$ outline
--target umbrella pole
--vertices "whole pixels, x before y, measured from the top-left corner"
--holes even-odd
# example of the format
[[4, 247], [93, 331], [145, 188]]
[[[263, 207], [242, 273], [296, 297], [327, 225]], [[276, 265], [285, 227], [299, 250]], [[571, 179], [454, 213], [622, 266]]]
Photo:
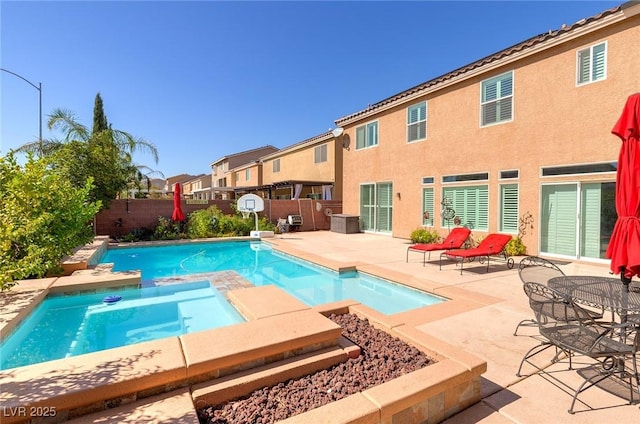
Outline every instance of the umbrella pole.
[[622, 296], [621, 301], [622, 299], [621, 322], [626, 324], [627, 318], [628, 299], [629, 289], [629, 284], [631, 283], [632, 279], [625, 276], [625, 266], [620, 268], [621, 281], [623, 285]]

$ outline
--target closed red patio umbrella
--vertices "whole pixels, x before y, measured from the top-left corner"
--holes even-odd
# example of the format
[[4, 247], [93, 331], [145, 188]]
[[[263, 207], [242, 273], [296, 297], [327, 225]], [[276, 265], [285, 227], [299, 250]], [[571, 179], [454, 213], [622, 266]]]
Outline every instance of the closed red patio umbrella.
[[615, 274], [620, 273], [622, 281], [625, 285], [625, 291], [628, 292], [628, 285], [634, 276], [640, 275], [640, 132], [640, 93], [636, 93], [629, 96], [619, 119], [613, 128], [611, 132], [621, 138], [622, 143], [619, 154], [616, 181], [615, 203], [618, 217], [612, 233], [606, 255], [611, 261], [611, 271]]
[[174, 200], [174, 208], [172, 216], [172, 220], [175, 221], [180, 222], [184, 221], [185, 217], [181, 205], [181, 188], [179, 183], [175, 183], [173, 202]]

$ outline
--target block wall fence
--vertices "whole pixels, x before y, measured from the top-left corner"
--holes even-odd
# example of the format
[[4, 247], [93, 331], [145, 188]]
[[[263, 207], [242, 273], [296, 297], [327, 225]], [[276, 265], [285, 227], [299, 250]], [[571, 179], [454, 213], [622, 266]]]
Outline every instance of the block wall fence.
[[[102, 210], [96, 215], [94, 225], [96, 234], [117, 237], [127, 234], [137, 228], [145, 228], [154, 229], [160, 216], [170, 219], [173, 212], [173, 199], [119, 199], [112, 202], [109, 209]], [[288, 200], [276, 200], [264, 199], [265, 205], [265, 210], [259, 213], [259, 217], [265, 216], [276, 225], [278, 218], [286, 219], [288, 215], [302, 215], [303, 223], [299, 231], [330, 230], [331, 220], [331, 214], [342, 214], [342, 202], [337, 200], [316, 200], [310, 199]], [[190, 204], [184, 199], [181, 206], [185, 216], [196, 210], [205, 209], [214, 205], [225, 214], [233, 214], [234, 212], [231, 206], [232, 200], [208, 200], [208, 203]]]

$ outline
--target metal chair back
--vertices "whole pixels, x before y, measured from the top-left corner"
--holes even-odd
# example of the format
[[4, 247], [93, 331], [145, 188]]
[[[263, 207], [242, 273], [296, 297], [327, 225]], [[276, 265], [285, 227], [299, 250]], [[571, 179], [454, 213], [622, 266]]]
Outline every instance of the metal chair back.
[[546, 285], [548, 280], [554, 277], [564, 276], [565, 275], [561, 269], [556, 265], [548, 260], [535, 256], [529, 256], [522, 259], [520, 262], [518, 270], [519, 276], [523, 283], [533, 282]]

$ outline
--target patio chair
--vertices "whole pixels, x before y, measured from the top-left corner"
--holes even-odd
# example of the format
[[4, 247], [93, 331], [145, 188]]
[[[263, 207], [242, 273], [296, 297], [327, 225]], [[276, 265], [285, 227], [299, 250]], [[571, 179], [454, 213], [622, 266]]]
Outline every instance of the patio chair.
[[[640, 396], [640, 376], [638, 372], [636, 356], [640, 347], [640, 335], [636, 334], [633, 344], [629, 345], [620, 340], [617, 332], [632, 324], [627, 323], [610, 325], [604, 325], [596, 321], [570, 298], [565, 297], [545, 285], [528, 282], [524, 284], [524, 289], [529, 299], [529, 304], [535, 315], [542, 342], [528, 351], [523, 357], [516, 375], [520, 378], [523, 365], [527, 362], [539, 371], [544, 371], [529, 359], [550, 347], [554, 347], [567, 354], [569, 361], [569, 369], [573, 369], [572, 356], [577, 354], [597, 360], [601, 369], [582, 383], [575, 391], [568, 412], [574, 414], [574, 406], [579, 394], [607, 378], [614, 377], [629, 377], [630, 403], [634, 403], [633, 386], [633, 379], [635, 379], [639, 396]], [[631, 360], [632, 372], [625, 371], [624, 362], [627, 358]], [[557, 361], [558, 352], [551, 361]], [[594, 368], [594, 364], [587, 367]]]
[[483, 239], [477, 247], [468, 249], [452, 250], [447, 250], [440, 255], [439, 265], [441, 270], [442, 257], [446, 257], [457, 262], [460, 261], [460, 272], [462, 276], [463, 266], [465, 259], [471, 261], [478, 257], [481, 264], [485, 259], [487, 262], [487, 273], [489, 270], [489, 260], [491, 256], [499, 257], [506, 262], [509, 269], [513, 268], [514, 264], [513, 259], [508, 257], [504, 249], [506, 245], [511, 239], [511, 235], [492, 233]]
[[426, 259], [426, 254], [429, 253], [429, 260], [431, 251], [454, 249], [460, 249], [467, 240], [471, 232], [470, 228], [464, 227], [455, 227], [450, 232], [448, 236], [444, 239], [442, 243], [420, 243], [412, 245], [407, 248], [406, 262], [408, 262], [409, 251], [414, 251], [423, 253], [423, 266], [425, 265]]
[[[529, 256], [522, 259], [519, 264], [518, 271], [520, 279], [524, 283], [537, 283], [545, 286], [551, 278], [565, 276], [564, 272], [556, 265], [550, 261], [536, 256]], [[515, 337], [520, 326], [537, 326], [536, 320], [532, 318], [520, 321], [513, 332]], [[601, 319], [604, 311], [598, 312], [584, 309], [593, 319]]]

